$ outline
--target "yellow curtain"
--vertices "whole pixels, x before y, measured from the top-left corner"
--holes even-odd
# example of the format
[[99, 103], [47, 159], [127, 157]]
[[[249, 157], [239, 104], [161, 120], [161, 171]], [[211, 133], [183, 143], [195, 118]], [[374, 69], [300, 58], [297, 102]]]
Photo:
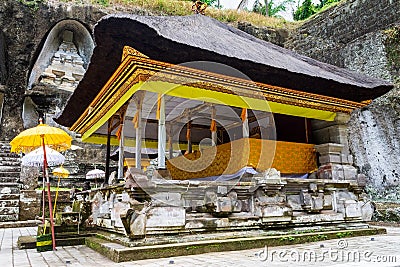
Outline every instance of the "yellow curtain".
[[247, 116], [247, 108], [242, 108], [241, 117], [242, 122], [244, 122], [246, 120]]
[[116, 135], [119, 141], [121, 138], [123, 124], [120, 124], [116, 133]]
[[158, 97], [157, 104], [156, 119], [159, 120], [160, 118], [161, 102], [161, 95], [159, 92]]
[[136, 112], [132, 121], [132, 122], [134, 125], [135, 130], [137, 127], [138, 129], [138, 125], [139, 119], [138, 120], [139, 112], [139, 111], [136, 111]]
[[213, 119], [212, 118], [210, 128], [211, 132], [215, 132], [217, 129], [216, 125], [216, 121]]

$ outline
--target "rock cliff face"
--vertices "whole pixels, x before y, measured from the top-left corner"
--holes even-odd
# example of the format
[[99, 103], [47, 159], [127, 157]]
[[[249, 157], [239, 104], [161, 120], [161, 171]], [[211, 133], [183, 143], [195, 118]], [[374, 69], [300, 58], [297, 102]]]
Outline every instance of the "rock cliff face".
[[46, 39], [49, 31], [56, 23], [68, 18], [72, 18], [81, 23], [90, 31], [93, 26], [105, 13], [90, 6], [72, 6], [65, 4], [46, 5], [39, 3], [35, 6], [29, 6], [15, 0], [3, 0], [0, 9], [0, 25], [2, 25], [2, 31], [0, 41], [0, 81], [3, 86], [4, 98], [1, 121], [1, 134], [0, 138], [3, 140], [9, 140], [23, 129], [22, 112], [23, 114], [23, 104], [26, 91], [31, 70], [37, 59], [41, 48]]
[[348, 0], [333, 8], [325, 11], [303, 25], [290, 35], [284, 46], [298, 52], [325, 62], [350, 69], [367, 75], [392, 81], [397, 84], [395, 89], [386, 95], [373, 101], [370, 105], [353, 113], [349, 122], [349, 140], [351, 152], [354, 156], [354, 162], [359, 171], [367, 176], [370, 190], [373, 197], [391, 200], [400, 200], [399, 188], [400, 156], [399, 114], [400, 110], [399, 87], [399, 48], [400, 40], [397, 25], [400, 21], [400, 0], [383, 0], [379, 1], [365, 0]]

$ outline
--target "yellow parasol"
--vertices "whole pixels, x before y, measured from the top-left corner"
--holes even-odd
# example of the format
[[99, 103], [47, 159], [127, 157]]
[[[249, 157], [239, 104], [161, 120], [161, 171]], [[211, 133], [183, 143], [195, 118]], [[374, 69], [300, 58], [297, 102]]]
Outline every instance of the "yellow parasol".
[[60, 182], [60, 178], [67, 178], [69, 175], [70, 174], [69, 171], [62, 166], [61, 166], [57, 168], [56, 167], [53, 171], [53, 175], [57, 177], [58, 177], [58, 181], [57, 186], [55, 198], [53, 210], [53, 214], [55, 214], [56, 209], [56, 205], [58, 196]]
[[53, 250], [55, 250], [55, 240], [54, 225], [53, 214], [50, 191], [50, 185], [49, 178], [47, 172], [47, 166], [46, 145], [56, 150], [61, 151], [65, 150], [71, 147], [71, 143], [72, 139], [66, 132], [61, 129], [44, 124], [40, 120], [40, 124], [38, 126], [25, 130], [19, 134], [10, 142], [11, 146], [11, 152], [17, 153], [22, 152], [26, 153], [31, 151], [38, 147], [42, 146], [44, 155], [43, 160], [43, 181], [46, 176], [47, 192], [48, 198], [52, 238]]
[[71, 145], [72, 138], [64, 131], [62, 129], [50, 126], [49, 125], [41, 123], [35, 127], [25, 130], [18, 135], [10, 142], [11, 146], [11, 152], [19, 153], [20, 152], [26, 153], [40, 147], [44, 144], [58, 151], [63, 151], [69, 149]]

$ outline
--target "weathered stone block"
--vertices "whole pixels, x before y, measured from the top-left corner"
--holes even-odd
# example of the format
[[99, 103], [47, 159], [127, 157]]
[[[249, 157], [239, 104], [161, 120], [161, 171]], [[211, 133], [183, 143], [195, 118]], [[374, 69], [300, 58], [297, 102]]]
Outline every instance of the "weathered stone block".
[[300, 195], [288, 195], [287, 198], [287, 202], [288, 204], [293, 210], [300, 211], [303, 209], [302, 206], [301, 200], [300, 199]]
[[354, 200], [345, 200], [344, 204], [345, 208], [345, 217], [348, 218], [360, 217], [362, 216], [360, 207], [358, 202]]
[[320, 166], [317, 172], [317, 174], [320, 179], [327, 179], [340, 180], [344, 180], [345, 178], [344, 174], [343, 165], [339, 164], [325, 164], [327, 165]]
[[264, 207], [262, 211], [262, 217], [277, 217], [290, 215], [291, 211], [291, 209], [287, 207], [283, 206], [271, 205]]
[[332, 199], [333, 199], [331, 194], [327, 195], [324, 195], [324, 199], [323, 208], [326, 209], [332, 209]]
[[343, 169], [344, 179], [347, 180], [356, 180], [357, 178], [357, 169], [354, 167], [350, 165], [343, 165]]
[[342, 158], [340, 154], [324, 154], [326, 155], [321, 155], [319, 158], [320, 163], [323, 164], [334, 163], [338, 163], [338, 164], [342, 163]]
[[180, 207], [155, 207], [151, 209], [150, 209], [147, 214], [147, 220], [146, 227], [169, 227], [184, 226], [185, 224], [185, 209]]
[[360, 200], [359, 205], [361, 209], [361, 216], [363, 220], [364, 221], [366, 222], [371, 221], [373, 215], [375, 211], [375, 208], [371, 202], [365, 202], [361, 201]]
[[159, 193], [153, 194], [152, 197], [153, 200], [155, 205], [160, 206], [181, 206], [183, 205], [181, 195], [180, 193], [161, 192]]
[[119, 227], [123, 227], [123, 224], [121, 220], [121, 216], [120, 215], [126, 212], [130, 207], [131, 206], [127, 203], [120, 202], [116, 202], [111, 210], [111, 220], [114, 221], [114, 226]]
[[316, 145], [315, 148], [317, 151], [318, 152], [322, 155], [333, 153], [334, 154], [339, 154], [342, 152], [343, 146], [342, 144], [332, 143], [325, 143], [327, 144]]
[[217, 207], [216, 212], [232, 212], [233, 210], [233, 206], [232, 199], [228, 197], [219, 197], [217, 201]]

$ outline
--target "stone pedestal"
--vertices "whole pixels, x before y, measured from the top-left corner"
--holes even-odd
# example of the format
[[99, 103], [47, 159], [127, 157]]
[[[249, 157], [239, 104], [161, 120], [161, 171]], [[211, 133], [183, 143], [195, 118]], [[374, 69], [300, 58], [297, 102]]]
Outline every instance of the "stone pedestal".
[[334, 121], [330, 122], [326, 121], [314, 120], [311, 121], [313, 138], [314, 142], [317, 144], [334, 143], [343, 145], [341, 153], [345, 154], [349, 154], [348, 135], [348, 122], [350, 118], [350, 114], [341, 113], [337, 113]]
[[315, 148], [320, 155], [319, 158], [320, 166], [317, 173], [319, 178], [323, 179], [344, 180], [353, 180], [357, 179], [357, 169], [352, 166], [353, 161], [352, 156], [348, 154], [343, 152], [344, 144], [328, 143], [320, 145], [316, 145]]

